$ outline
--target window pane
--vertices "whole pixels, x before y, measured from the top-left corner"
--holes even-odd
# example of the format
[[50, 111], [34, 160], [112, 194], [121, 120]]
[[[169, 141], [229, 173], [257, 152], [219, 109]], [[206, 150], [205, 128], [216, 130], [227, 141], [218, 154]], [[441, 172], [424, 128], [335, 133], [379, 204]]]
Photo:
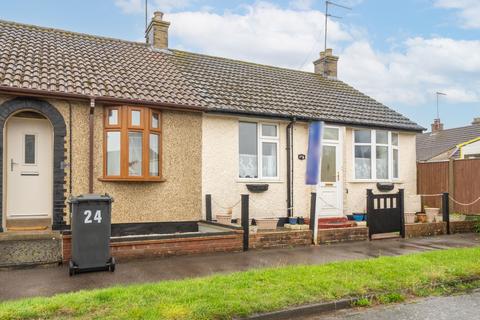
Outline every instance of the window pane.
[[106, 148], [107, 154], [107, 176], [120, 176], [120, 132], [107, 132], [107, 144]]
[[128, 168], [129, 176], [142, 176], [142, 132], [128, 132], [129, 153], [129, 157]]
[[393, 145], [398, 146], [398, 133], [392, 133], [392, 143]]
[[399, 176], [399, 166], [398, 155], [398, 151], [397, 149], [393, 149], [393, 178], [398, 178]]
[[159, 128], [159, 114], [157, 113], [152, 113], [151, 126], [152, 128], [157, 129]]
[[369, 130], [356, 130], [354, 131], [355, 135], [355, 142], [358, 143], [370, 143], [371, 141], [371, 131]]
[[140, 126], [141, 124], [141, 111], [136, 110], [132, 110], [131, 113], [131, 125], [134, 126]]
[[24, 144], [25, 148], [24, 153], [24, 163], [27, 164], [35, 164], [35, 135], [27, 134], [26, 134], [24, 138], [25, 139]]
[[355, 177], [358, 179], [371, 179], [371, 146], [355, 146]]
[[277, 144], [269, 142], [262, 142], [262, 173], [263, 177], [277, 177]]
[[339, 138], [339, 129], [337, 128], [328, 128], [328, 127], [324, 129], [323, 138], [323, 139], [330, 140], [338, 140]]
[[118, 119], [118, 109], [109, 109], [108, 112], [108, 124], [111, 125], [117, 125], [119, 124]]
[[321, 182], [336, 182], [336, 146], [323, 146], [322, 150], [321, 173]]
[[150, 134], [149, 147], [149, 172], [150, 176], [159, 176], [159, 136], [155, 134]]
[[387, 131], [383, 131], [377, 130], [376, 133], [376, 143], [379, 144], [388, 144], [388, 133]]
[[277, 126], [275, 125], [262, 125], [262, 136], [271, 137], [277, 137]]
[[388, 147], [384, 146], [377, 146], [376, 149], [376, 175], [377, 179], [388, 179]]
[[257, 148], [258, 150], [257, 141], [257, 124], [255, 123], [240, 122], [239, 125], [239, 178], [258, 178], [258, 155]]

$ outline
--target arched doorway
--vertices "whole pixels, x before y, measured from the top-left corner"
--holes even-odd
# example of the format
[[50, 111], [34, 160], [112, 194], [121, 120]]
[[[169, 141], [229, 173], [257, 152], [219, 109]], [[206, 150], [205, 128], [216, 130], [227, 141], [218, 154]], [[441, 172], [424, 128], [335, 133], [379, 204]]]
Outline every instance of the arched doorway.
[[64, 120], [59, 111], [48, 102], [31, 98], [16, 98], [0, 105], [0, 138], [0, 167], [2, 167], [0, 179], [0, 205], [1, 211], [0, 216], [2, 223], [0, 233], [4, 227], [15, 229], [14, 225], [28, 227], [28, 221], [45, 219], [47, 224], [56, 230], [64, 228], [65, 224], [63, 217], [65, 204], [64, 191], [64, 148], [66, 129]]
[[6, 224], [7, 230], [39, 230], [49, 228], [52, 224], [53, 200], [53, 129], [49, 120], [40, 113], [32, 111], [19, 111], [8, 118], [5, 128], [5, 167], [6, 175], [5, 202]]

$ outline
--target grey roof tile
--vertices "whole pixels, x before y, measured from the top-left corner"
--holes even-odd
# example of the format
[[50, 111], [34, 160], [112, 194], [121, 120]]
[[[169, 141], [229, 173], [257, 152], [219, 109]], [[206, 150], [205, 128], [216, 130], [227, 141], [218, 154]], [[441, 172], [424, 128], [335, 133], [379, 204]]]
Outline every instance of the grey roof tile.
[[272, 115], [324, 120], [334, 122], [412, 130], [418, 131], [424, 129], [415, 123], [341, 81], [327, 79], [317, 74], [174, 50], [169, 53], [153, 50], [145, 44], [9, 22], [0, 20], [0, 91], [2, 86], [41, 90], [56, 93], [70, 93], [110, 98], [134, 99], [154, 103], [163, 103], [194, 106], [214, 111]]
[[473, 125], [455, 128], [447, 129], [435, 133], [427, 132], [429, 133], [418, 134], [416, 138], [417, 158], [418, 161], [426, 161], [451, 149], [460, 144], [471, 140], [480, 136], [480, 124], [473, 124]]

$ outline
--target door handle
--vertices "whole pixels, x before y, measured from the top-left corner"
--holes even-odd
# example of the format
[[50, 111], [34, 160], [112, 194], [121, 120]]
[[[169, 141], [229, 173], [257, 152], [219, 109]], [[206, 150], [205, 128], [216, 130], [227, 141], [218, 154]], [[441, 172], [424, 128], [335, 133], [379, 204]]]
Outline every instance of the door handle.
[[11, 158], [11, 162], [10, 163], [11, 167], [11, 171], [13, 171], [14, 165], [17, 165], [19, 163], [14, 162], [13, 158]]

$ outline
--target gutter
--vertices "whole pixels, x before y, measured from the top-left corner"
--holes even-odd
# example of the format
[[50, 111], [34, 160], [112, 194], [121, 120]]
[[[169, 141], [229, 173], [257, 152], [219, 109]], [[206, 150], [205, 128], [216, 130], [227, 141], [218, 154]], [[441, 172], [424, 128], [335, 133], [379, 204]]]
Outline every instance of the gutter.
[[80, 101], [90, 101], [93, 96], [97, 103], [106, 104], [115, 104], [138, 105], [156, 108], [190, 111], [206, 111], [208, 108], [182, 104], [157, 102], [135, 99], [128, 99], [109, 97], [95, 96], [82, 94], [66, 93], [55, 92], [31, 89], [17, 88], [4, 86], [0, 86], [0, 93], [14, 94], [22, 96], [69, 99]]
[[293, 217], [293, 176], [294, 171], [293, 166], [293, 126], [297, 119], [293, 118], [292, 119], [286, 128], [286, 139], [287, 173], [287, 217]]

